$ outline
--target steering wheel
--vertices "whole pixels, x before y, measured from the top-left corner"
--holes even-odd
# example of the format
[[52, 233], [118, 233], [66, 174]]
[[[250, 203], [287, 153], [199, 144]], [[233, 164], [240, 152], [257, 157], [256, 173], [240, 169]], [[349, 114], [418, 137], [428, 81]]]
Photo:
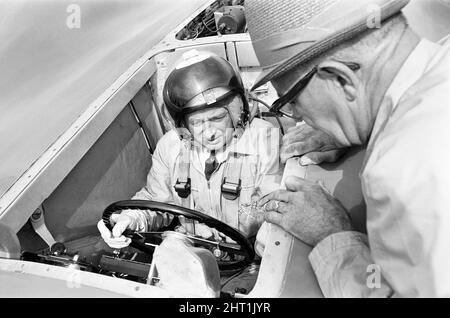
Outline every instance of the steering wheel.
[[[255, 256], [253, 246], [250, 242], [241, 232], [218, 220], [205, 214], [186, 208], [170, 204], [145, 200], [126, 200], [116, 202], [110, 205], [104, 210], [102, 218], [105, 225], [111, 232], [112, 228], [110, 221], [110, 216], [116, 212], [124, 210], [149, 210], [168, 213], [174, 216], [183, 216], [189, 219], [202, 223], [211, 228], [213, 228], [227, 236], [238, 244], [234, 244], [223, 242], [214, 242], [205, 239], [179, 233], [178, 234], [188, 238], [194, 242], [196, 246], [201, 246], [207, 248], [218, 248], [222, 251], [226, 251], [229, 254], [242, 256], [240, 260], [230, 261], [218, 261], [218, 266], [221, 271], [236, 270], [242, 269], [249, 265], [253, 260]], [[136, 232], [127, 230], [123, 234], [131, 239], [130, 246], [146, 253], [152, 254], [154, 250], [154, 245], [158, 245], [163, 241], [162, 232]]]

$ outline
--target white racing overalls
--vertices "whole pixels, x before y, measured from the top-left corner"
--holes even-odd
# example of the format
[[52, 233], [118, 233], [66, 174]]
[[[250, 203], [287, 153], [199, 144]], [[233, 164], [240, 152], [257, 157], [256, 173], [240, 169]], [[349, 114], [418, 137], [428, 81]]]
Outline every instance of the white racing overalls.
[[[216, 157], [219, 165], [208, 182], [204, 174], [206, 154], [193, 146], [186, 140], [181, 139], [177, 131], [173, 130], [165, 134], [158, 143], [152, 158], [152, 166], [148, 175], [146, 185], [131, 199], [143, 199], [173, 204], [186, 207], [209, 215], [237, 229], [248, 237], [256, 235], [262, 220], [252, 215], [238, 213], [241, 204], [251, 204], [253, 195], [257, 194], [261, 196], [278, 189], [280, 180], [278, 172], [279, 168], [279, 130], [266, 121], [256, 118], [247, 126], [240, 139], [234, 139], [224, 152], [217, 152]], [[129, 210], [121, 212], [132, 216], [137, 222], [140, 231], [154, 231], [169, 224], [172, 219], [168, 214], [149, 211], [134, 211]], [[177, 193], [176, 188], [186, 182], [190, 178], [191, 191], [187, 198], [183, 198]], [[240, 185], [239, 195], [234, 199], [227, 199], [222, 190], [226, 188], [232, 189], [236, 185]]]

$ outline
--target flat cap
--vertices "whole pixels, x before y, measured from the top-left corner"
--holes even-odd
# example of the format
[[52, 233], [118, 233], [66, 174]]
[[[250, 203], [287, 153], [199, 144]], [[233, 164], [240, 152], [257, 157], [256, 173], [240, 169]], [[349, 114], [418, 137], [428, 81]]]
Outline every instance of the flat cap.
[[367, 30], [379, 27], [379, 23], [399, 13], [402, 8], [408, 4], [410, 0], [272, 0], [245, 0], [245, 7], [246, 17], [249, 31], [255, 51], [263, 70], [260, 76], [254, 84], [253, 89], [258, 87], [299, 65], [319, 56], [325, 52]]

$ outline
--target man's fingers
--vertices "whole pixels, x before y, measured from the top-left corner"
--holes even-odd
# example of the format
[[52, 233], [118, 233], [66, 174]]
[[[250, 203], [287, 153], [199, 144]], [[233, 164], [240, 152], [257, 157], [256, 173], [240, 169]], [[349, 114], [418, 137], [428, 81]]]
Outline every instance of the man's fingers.
[[220, 241], [221, 239], [220, 232], [216, 231], [218, 230], [212, 229], [212, 232], [214, 236], [214, 240], [216, 241]]
[[324, 132], [313, 128], [306, 124], [290, 128], [282, 140], [282, 146], [280, 150], [280, 158], [283, 164], [290, 158], [298, 156], [303, 156], [300, 162], [303, 165], [319, 164], [323, 162], [334, 162], [339, 159], [343, 152], [341, 149], [328, 151], [330, 149], [335, 148], [335, 144], [331, 137]]
[[325, 162], [332, 163], [337, 161], [342, 156], [345, 151], [344, 149], [336, 149], [338, 150], [333, 150], [322, 152], [312, 152], [304, 155], [300, 160], [300, 164], [304, 166], [311, 165], [315, 165], [320, 164]]
[[319, 148], [317, 144], [312, 140], [306, 140], [308, 141], [284, 142], [280, 149], [280, 158], [285, 161], [288, 159], [293, 157], [306, 156], [312, 160], [318, 155], [322, 157], [325, 152], [325, 158], [331, 157], [329, 153], [328, 155], [328, 151], [324, 152], [318, 152]]
[[195, 223], [195, 235], [197, 235], [205, 239], [209, 239], [213, 237], [215, 238], [216, 236], [213, 230], [214, 230], [203, 224], [201, 224], [197, 223], [196, 225]]
[[258, 201], [258, 207], [261, 207], [268, 203], [270, 200], [279, 201], [288, 202], [290, 193], [288, 191], [284, 190], [277, 190], [265, 196]]
[[122, 219], [118, 219], [112, 230], [113, 237], [117, 238], [123, 235], [121, 234], [128, 228], [131, 223], [131, 220], [128, 218], [120, 218]]
[[227, 243], [236, 244], [238, 243], [227, 236], [219, 232], [220, 236], [223, 242], [224, 240]]
[[107, 239], [111, 238], [112, 235], [110, 231], [106, 226], [103, 221], [104, 220], [100, 220], [97, 224], [97, 227], [103, 239]]
[[285, 186], [287, 191], [294, 192], [303, 191], [309, 186], [313, 183], [312, 182], [298, 177], [290, 176], [285, 179]]
[[121, 215], [116, 213], [117, 214], [112, 214], [110, 217], [110, 221], [112, 226], [114, 226], [116, 224], [119, 219]]
[[131, 239], [129, 238], [125, 238], [124, 240], [112, 239], [106, 239], [105, 241], [111, 248], [118, 249], [124, 248], [128, 246], [131, 242]]
[[288, 204], [280, 201], [270, 201], [266, 204], [265, 209], [265, 211], [269, 212], [274, 211], [272, 212], [277, 212], [283, 214], [288, 212], [289, 211], [288, 206]]
[[114, 237], [107, 239], [104, 240], [109, 244], [110, 243], [116, 243], [121, 244], [128, 241], [130, 239], [122, 235], [118, 237]]
[[298, 123], [297, 125], [293, 126], [288, 129], [286, 134], [284, 135], [287, 136], [294, 136], [299, 133], [304, 132], [302, 131], [306, 130], [311, 127], [304, 123]]
[[311, 136], [317, 133], [316, 132], [315, 130], [309, 126], [305, 124], [302, 125], [293, 127], [291, 127], [288, 131], [283, 137], [283, 142], [290, 143], [300, 142], [307, 143], [311, 141]]
[[118, 249], [123, 248], [129, 245], [131, 241], [131, 239], [127, 238], [124, 236], [120, 236], [115, 238], [106, 226], [103, 221], [104, 220], [100, 220], [97, 224], [97, 226], [100, 232], [101, 236], [107, 245], [111, 247], [112, 248]]
[[185, 227], [181, 225], [182, 226], [180, 226], [176, 228], [176, 232], [178, 232], [182, 234], [186, 234], [187, 232], [186, 228]]
[[292, 196], [294, 192], [302, 191], [313, 184], [312, 182], [298, 177], [291, 176], [286, 178], [285, 183], [286, 190], [278, 190], [271, 193], [265, 196], [258, 201], [258, 207], [261, 207], [265, 205], [270, 201], [276, 201], [287, 202], [291, 201]]
[[283, 145], [280, 150], [280, 159], [282, 163], [284, 163], [289, 159], [291, 158], [300, 156], [304, 154], [306, 152], [303, 152], [301, 145], [297, 148], [295, 147], [299, 144], [295, 143], [297, 144], [289, 145]]
[[292, 141], [285, 140], [287, 141], [283, 141], [280, 151], [281, 152], [287, 154], [298, 155], [302, 155], [316, 150], [310, 142], [306, 141], [298, 141], [300, 140]]
[[321, 160], [321, 153], [315, 152], [304, 155], [300, 159], [300, 165], [302, 166], [317, 165], [321, 163], [323, 161], [319, 161]]
[[265, 213], [265, 220], [270, 223], [271, 223], [282, 226], [281, 225], [283, 217], [282, 214], [275, 212], [269, 212]]

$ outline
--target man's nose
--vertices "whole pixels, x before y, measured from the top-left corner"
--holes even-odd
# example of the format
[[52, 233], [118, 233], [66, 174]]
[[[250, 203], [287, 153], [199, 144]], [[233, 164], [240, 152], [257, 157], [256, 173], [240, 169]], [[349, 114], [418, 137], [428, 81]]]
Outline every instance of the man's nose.
[[291, 112], [293, 119], [294, 119], [298, 122], [302, 121], [303, 114], [301, 110], [300, 111], [300, 106], [296, 106], [295, 102], [294, 104], [291, 105], [292, 109], [292, 112]]
[[207, 140], [211, 140], [214, 139], [214, 138], [217, 133], [217, 129], [216, 129], [212, 127], [208, 127], [208, 128], [204, 130], [204, 136], [205, 136]]

